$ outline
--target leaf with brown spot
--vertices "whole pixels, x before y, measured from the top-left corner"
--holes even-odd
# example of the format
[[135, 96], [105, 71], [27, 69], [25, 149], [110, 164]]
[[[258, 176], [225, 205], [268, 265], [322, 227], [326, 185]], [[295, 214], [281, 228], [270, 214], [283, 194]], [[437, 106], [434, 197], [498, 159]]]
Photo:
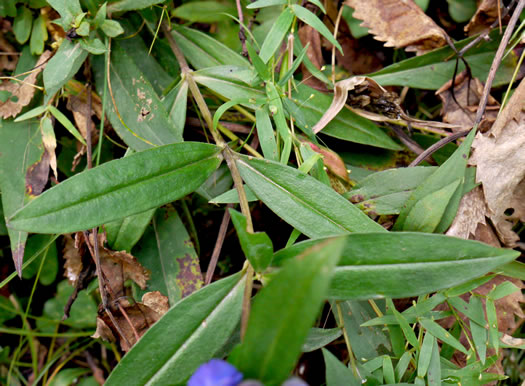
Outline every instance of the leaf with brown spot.
[[33, 197], [40, 195], [43, 191], [47, 183], [49, 178], [49, 174], [50, 158], [49, 154], [46, 150], [42, 155], [41, 159], [32, 164], [28, 169], [26, 175], [26, 193], [28, 196]]
[[[173, 208], [159, 209], [153, 218], [152, 225], [146, 229], [142, 238], [134, 252], [141, 264], [151, 271], [151, 277], [147, 285], [147, 291], [158, 291], [168, 296], [170, 305], [172, 305], [201, 287], [203, 282], [199, 264], [199, 260], [187, 231], [179, 216]], [[138, 291], [139, 295], [144, 292]]]
[[[30, 196], [26, 192], [26, 176], [29, 168], [42, 158], [43, 148], [38, 130], [39, 130], [38, 121], [32, 120], [16, 123], [12, 121], [8, 121], [0, 119], [0, 187], [2, 203], [5, 218], [8, 218], [30, 200]], [[16, 270], [21, 276], [21, 269], [23, 261], [25, 242], [27, 238], [27, 233], [8, 228], [8, 232], [11, 244], [11, 248]]]
[[411, 0], [346, 0], [345, 4], [355, 9], [352, 16], [363, 21], [362, 26], [368, 28], [370, 33], [373, 34], [375, 39], [385, 42], [385, 46], [389, 47], [404, 48], [408, 51], [416, 51], [418, 55], [430, 50], [446, 45], [446, 32], [441, 28], [429, 17]]
[[348, 171], [344, 162], [338, 154], [328, 148], [316, 145], [314, 143], [307, 141], [302, 141], [308, 144], [313, 151], [323, 156], [323, 163], [333, 174], [347, 182], [350, 182]]
[[525, 154], [523, 150], [525, 146], [525, 114], [523, 110], [525, 103], [525, 80], [522, 81], [490, 130], [484, 134], [478, 133], [473, 143], [474, 151], [469, 163], [477, 166], [476, 180], [483, 184], [483, 190], [488, 208], [487, 215], [492, 221], [503, 244], [507, 246], [515, 246], [520, 237], [511, 229], [517, 221], [525, 222]]
[[0, 85], [0, 90], [4, 90], [10, 92], [11, 94], [10, 98], [5, 102], [0, 104], [0, 117], [6, 118], [18, 116], [23, 107], [29, 104], [36, 90], [34, 86], [37, 76], [44, 68], [47, 61], [51, 55], [51, 51], [44, 51], [40, 57], [31, 73], [23, 79], [19, 79], [19, 82], [11, 81], [6, 81]]
[[[454, 91], [455, 101], [452, 92], [452, 79], [448, 82], [436, 92], [442, 101], [443, 105], [442, 109], [443, 121], [459, 126], [452, 130], [455, 132], [464, 130], [473, 126], [480, 98], [483, 91], [483, 84], [476, 78], [469, 79], [465, 71], [456, 77], [456, 81], [454, 85]], [[483, 132], [490, 128], [496, 119], [500, 107], [498, 102], [491, 96], [489, 96], [486, 112], [478, 127]]]

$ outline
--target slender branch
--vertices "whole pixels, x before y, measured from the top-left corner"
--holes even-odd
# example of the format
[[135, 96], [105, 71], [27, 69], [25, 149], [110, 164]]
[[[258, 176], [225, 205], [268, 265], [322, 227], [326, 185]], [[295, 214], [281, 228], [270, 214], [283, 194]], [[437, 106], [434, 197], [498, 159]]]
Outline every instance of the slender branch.
[[240, 22], [239, 30], [239, 34], [238, 35], [242, 45], [242, 54], [244, 57], [248, 57], [248, 53], [246, 47], [246, 35], [244, 29], [244, 15], [243, 15], [241, 2], [240, 0], [236, 0], [236, 4], [238, 16], [238, 18]]
[[215, 246], [207, 269], [205, 281], [205, 285], [210, 284], [217, 264], [218, 260], [224, 241], [230, 218], [229, 208], [233, 208], [233, 204], [228, 204], [226, 207], [219, 230]]

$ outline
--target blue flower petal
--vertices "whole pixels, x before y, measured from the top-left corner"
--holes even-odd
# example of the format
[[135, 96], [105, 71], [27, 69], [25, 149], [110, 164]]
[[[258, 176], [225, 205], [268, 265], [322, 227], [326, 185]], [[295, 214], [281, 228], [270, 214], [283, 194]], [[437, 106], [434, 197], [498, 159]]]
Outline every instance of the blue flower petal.
[[232, 365], [225, 361], [217, 359], [213, 359], [199, 367], [189, 380], [187, 384], [189, 386], [236, 386], [241, 382], [243, 375]]

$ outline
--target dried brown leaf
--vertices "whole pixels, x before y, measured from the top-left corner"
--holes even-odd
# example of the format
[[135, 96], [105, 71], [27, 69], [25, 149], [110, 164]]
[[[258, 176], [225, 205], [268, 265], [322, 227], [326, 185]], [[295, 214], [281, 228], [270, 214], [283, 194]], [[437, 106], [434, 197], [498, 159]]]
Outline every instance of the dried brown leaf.
[[[322, 52], [321, 36], [319, 32], [310, 26], [305, 24], [299, 28], [298, 32], [299, 38], [303, 47], [309, 44], [307, 51], [307, 56], [315, 67], [319, 69], [325, 64]], [[309, 72], [304, 64], [301, 64], [301, 70], [303, 74], [303, 83], [315, 89], [325, 91], [326, 89], [325, 84], [316, 78]]]
[[164, 315], [169, 309], [169, 300], [167, 296], [161, 294], [160, 291], [153, 291], [145, 293], [142, 297], [142, 303], [148, 307], [152, 309], [160, 315]]
[[[465, 71], [456, 77], [454, 88], [455, 101], [452, 92], [452, 79], [448, 82], [436, 92], [442, 101], [443, 105], [442, 109], [443, 121], [459, 126], [452, 131], [462, 131], [473, 126], [479, 101], [483, 91], [483, 84], [476, 78], [469, 79]], [[486, 112], [478, 127], [483, 132], [490, 128], [496, 119], [500, 107], [498, 102], [491, 96], [489, 96]]]
[[485, 214], [487, 209], [482, 189], [478, 186], [462, 197], [456, 216], [452, 224], [446, 233], [447, 235], [461, 238], [468, 239], [475, 234], [479, 224], [486, 224]]
[[69, 234], [64, 235], [65, 244], [63, 250], [63, 257], [65, 261], [64, 266], [64, 275], [69, 281], [73, 285], [76, 283], [83, 268], [81, 253], [79, 250], [79, 235], [83, 240], [83, 234], [80, 232], [76, 234], [75, 239]]
[[490, 130], [484, 134], [478, 133], [473, 143], [474, 150], [469, 163], [477, 166], [477, 181], [483, 183], [483, 189], [489, 211], [487, 215], [492, 221], [503, 244], [511, 247], [515, 246], [520, 237], [511, 229], [516, 221], [525, 221], [525, 154], [523, 150], [525, 145], [525, 114], [523, 110], [525, 103], [525, 79], [520, 84], [516, 89], [512, 97]]
[[445, 31], [441, 28], [430, 18], [411, 0], [346, 0], [345, 4], [355, 9], [353, 15], [357, 19], [363, 20], [362, 26], [368, 28], [371, 34], [375, 35], [375, 39], [386, 42], [384, 46], [400, 48], [404, 47], [408, 51], [415, 51], [419, 54], [445, 45], [447, 36]]
[[483, 0], [479, 5], [474, 15], [464, 29], [466, 33], [470, 35], [474, 35], [483, 31], [490, 27], [490, 26], [498, 17], [498, 10], [499, 0]]
[[17, 82], [11, 81], [5, 81], [0, 86], [0, 90], [9, 91], [12, 95], [6, 102], [2, 103], [0, 101], [0, 117], [5, 118], [14, 117], [19, 114], [23, 107], [29, 104], [34, 94], [35, 90], [34, 84], [38, 75], [44, 68], [47, 61], [51, 55], [51, 51], [44, 51], [37, 62], [33, 71], [24, 79]]
[[35, 197], [41, 194], [45, 187], [47, 183], [49, 178], [49, 174], [50, 158], [49, 153], [46, 151], [42, 153], [41, 159], [36, 162], [29, 167], [26, 174], [25, 180], [26, 190], [26, 194], [32, 197]]
[[[117, 328], [113, 323], [106, 312], [100, 314], [97, 318], [97, 328], [93, 337], [111, 341], [118, 341], [123, 351], [128, 352], [137, 341], [137, 334], [140, 338], [154, 323], [160, 319], [161, 315], [151, 308], [141, 303], [130, 304], [126, 299], [120, 301], [120, 307], [116, 308], [112, 313], [115, 321], [118, 325]], [[121, 333], [125, 336], [123, 337], [119, 334]], [[124, 311], [125, 315], [121, 312]]]
[[304, 143], [307, 143], [313, 151], [322, 155], [323, 157], [323, 164], [335, 175], [345, 181], [350, 182], [348, 171], [344, 162], [338, 154], [331, 150], [325, 147], [322, 147], [308, 141], [304, 141]]

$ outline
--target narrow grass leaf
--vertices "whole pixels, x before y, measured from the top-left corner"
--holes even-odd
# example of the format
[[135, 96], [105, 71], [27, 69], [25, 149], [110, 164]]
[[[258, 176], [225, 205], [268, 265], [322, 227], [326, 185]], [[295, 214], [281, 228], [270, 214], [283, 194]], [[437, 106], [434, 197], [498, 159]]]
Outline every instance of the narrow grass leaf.
[[391, 357], [387, 355], [383, 355], [383, 364], [382, 368], [383, 372], [384, 380], [386, 384], [394, 384], [396, 383], [395, 379], [395, 375], [392, 361]]
[[73, 124], [61, 111], [54, 107], [55, 106], [49, 105], [48, 109], [51, 113], [69, 132], [80, 142], [85, 145], [86, 145], [86, 143], [84, 139], [80, 133]]
[[430, 362], [428, 367], [427, 376], [427, 381], [429, 386], [442, 386], [441, 373], [441, 364], [440, 353], [438, 344], [434, 340]]
[[446, 330], [435, 322], [429, 319], [425, 318], [421, 318], [419, 321], [420, 324], [427, 332], [443, 342], [453, 347], [457, 350], [465, 354], [468, 353], [464, 346]]
[[276, 141], [275, 134], [273, 129], [268, 111], [266, 106], [264, 106], [259, 108], [255, 111], [257, 132], [263, 153], [265, 158], [274, 161], [279, 161], [279, 154]]
[[274, 54], [281, 44], [292, 23], [294, 18], [294, 14], [290, 8], [286, 8], [279, 16], [271, 28], [264, 41], [260, 51], [259, 55], [261, 59], [266, 64]]
[[322, 328], [312, 327], [307, 337], [305, 342], [302, 347], [302, 352], [311, 352], [321, 348], [329, 344], [343, 335], [342, 329], [338, 328], [332, 328], [328, 329]]
[[469, 304], [469, 309], [472, 314], [477, 315], [476, 320], [470, 319], [469, 324], [471, 330], [472, 338], [477, 353], [480, 360], [482, 364], [485, 364], [488, 340], [488, 332], [485, 326], [488, 323], [484, 323], [480, 324], [476, 321], [480, 319], [484, 321], [484, 313], [483, 306], [482, 302], [480, 298], [476, 296], [471, 296]]
[[107, 223], [104, 225], [106, 230], [108, 245], [114, 250], [118, 251], [125, 250], [129, 253], [142, 236], [147, 226], [150, 222], [156, 209], [150, 209], [150, 210]]
[[417, 376], [422, 379], [426, 376], [430, 363], [433, 350], [433, 346], [437, 343], [434, 336], [429, 333], [426, 333], [423, 339], [423, 342], [420, 349], [419, 354], [417, 369]]
[[342, 363], [328, 350], [323, 348], [322, 351], [324, 359], [326, 371], [326, 385], [329, 386], [347, 385], [348, 386], [357, 386], [361, 385], [361, 381], [357, 379], [349, 368]]
[[395, 309], [393, 302], [389, 299], [390, 305], [390, 309], [394, 315], [394, 316], [398, 323], [407, 341], [415, 348], [419, 348], [419, 342], [413, 330], [404, 316]]
[[307, 9], [297, 4], [292, 4], [293, 11], [297, 17], [305, 23], [309, 25], [317, 31], [339, 50], [342, 55], [343, 51], [339, 43], [335, 39], [332, 34], [320, 19], [313, 13]]

